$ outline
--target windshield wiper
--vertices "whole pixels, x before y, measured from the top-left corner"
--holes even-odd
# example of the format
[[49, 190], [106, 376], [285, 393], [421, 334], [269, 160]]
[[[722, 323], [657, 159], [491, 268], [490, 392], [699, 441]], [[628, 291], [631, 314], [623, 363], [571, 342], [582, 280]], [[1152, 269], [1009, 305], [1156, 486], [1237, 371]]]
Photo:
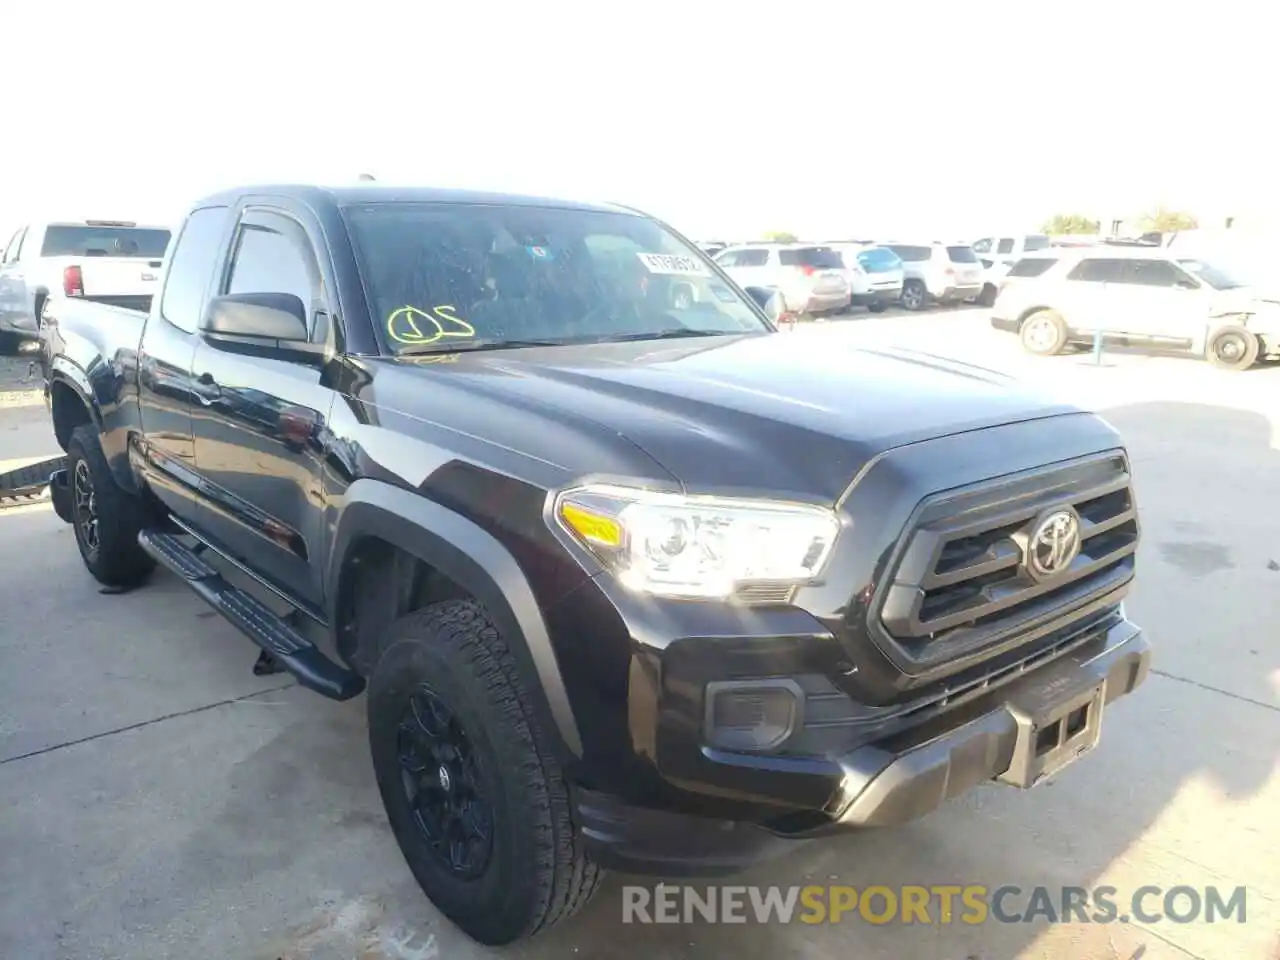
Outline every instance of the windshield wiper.
[[572, 342], [560, 339], [515, 339], [493, 340], [468, 340], [464, 339], [450, 347], [441, 347], [438, 341], [433, 341], [429, 344], [412, 344], [401, 346], [395, 354], [399, 356], [444, 354], [537, 346], [557, 346]]
[[687, 328], [672, 328], [660, 330], [636, 333], [602, 336], [591, 342], [624, 342], [702, 337], [725, 336], [751, 332], [746, 331], [702, 330]]

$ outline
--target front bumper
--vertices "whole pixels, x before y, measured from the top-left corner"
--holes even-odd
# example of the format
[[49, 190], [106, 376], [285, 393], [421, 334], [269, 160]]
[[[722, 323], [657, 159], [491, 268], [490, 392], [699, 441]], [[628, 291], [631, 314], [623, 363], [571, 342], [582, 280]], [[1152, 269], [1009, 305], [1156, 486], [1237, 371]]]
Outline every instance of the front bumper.
[[[735, 753], [702, 747], [699, 767], [707, 774], [702, 783], [683, 782], [685, 790], [717, 792], [751, 788], [809, 807], [754, 819], [636, 806], [597, 792], [579, 791], [576, 795], [578, 822], [591, 853], [602, 865], [631, 872], [689, 876], [723, 874], [792, 849], [795, 843], [860, 827], [896, 825], [915, 820], [981, 783], [998, 780], [1022, 787], [1033, 786], [1092, 747], [1098, 740], [1103, 708], [1141, 685], [1149, 670], [1152, 650], [1138, 628], [1120, 615], [1058, 657], [1035, 661], [991, 683], [991, 689], [925, 721], [881, 739], [818, 757]], [[1057, 730], [1055, 744], [1045, 732]]]

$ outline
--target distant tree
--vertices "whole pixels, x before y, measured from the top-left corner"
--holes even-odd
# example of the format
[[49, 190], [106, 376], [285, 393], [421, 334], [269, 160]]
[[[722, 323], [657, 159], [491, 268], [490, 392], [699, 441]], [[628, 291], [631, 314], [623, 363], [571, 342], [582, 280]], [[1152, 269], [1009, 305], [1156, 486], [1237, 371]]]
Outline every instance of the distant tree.
[[1144, 215], [1139, 219], [1139, 224], [1143, 232], [1158, 233], [1171, 233], [1180, 231], [1196, 229], [1199, 223], [1194, 216], [1185, 212], [1160, 207]]
[[796, 234], [786, 231], [770, 231], [765, 234], [765, 239], [777, 243], [791, 243], [795, 242], [799, 239]]
[[1100, 226], [1099, 221], [1093, 220], [1079, 214], [1055, 214], [1041, 227], [1044, 233], [1054, 235], [1070, 235], [1095, 234], [1099, 232]]

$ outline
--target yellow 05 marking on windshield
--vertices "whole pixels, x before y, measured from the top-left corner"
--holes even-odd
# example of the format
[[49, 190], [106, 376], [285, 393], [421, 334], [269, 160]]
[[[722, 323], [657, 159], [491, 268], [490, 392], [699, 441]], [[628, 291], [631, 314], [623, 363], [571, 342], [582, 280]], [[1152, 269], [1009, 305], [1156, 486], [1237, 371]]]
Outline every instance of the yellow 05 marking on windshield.
[[387, 318], [386, 327], [389, 337], [395, 342], [407, 345], [430, 344], [445, 338], [470, 338], [476, 335], [473, 327], [467, 322], [456, 316], [456, 308], [451, 305], [439, 305], [432, 308], [430, 312], [411, 306], [404, 306], [392, 312]]

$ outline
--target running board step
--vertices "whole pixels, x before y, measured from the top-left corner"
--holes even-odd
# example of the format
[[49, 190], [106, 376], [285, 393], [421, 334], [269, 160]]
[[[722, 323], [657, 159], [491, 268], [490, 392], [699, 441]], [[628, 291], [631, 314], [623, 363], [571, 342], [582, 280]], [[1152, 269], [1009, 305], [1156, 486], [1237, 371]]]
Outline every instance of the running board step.
[[364, 688], [364, 679], [327, 657], [306, 638], [253, 596], [226, 581], [218, 571], [188, 547], [175, 535], [145, 529], [138, 535], [139, 546], [159, 564], [183, 579], [193, 591], [273, 658], [303, 686], [335, 700], [346, 700], [358, 695]]

